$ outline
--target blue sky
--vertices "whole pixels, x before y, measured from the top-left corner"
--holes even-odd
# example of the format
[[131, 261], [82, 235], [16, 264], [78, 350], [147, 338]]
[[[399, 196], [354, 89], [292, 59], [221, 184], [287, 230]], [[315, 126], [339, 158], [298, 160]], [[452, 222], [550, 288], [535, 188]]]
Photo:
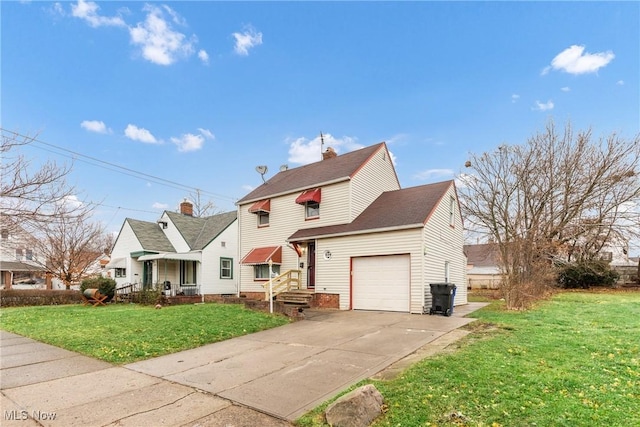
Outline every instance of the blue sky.
[[591, 127], [596, 137], [616, 132], [630, 139], [640, 132], [640, 2], [353, 2], [1, 2], [1, 125], [6, 130], [38, 136], [40, 142], [24, 150], [37, 163], [48, 159], [75, 164], [69, 182], [77, 186], [79, 199], [100, 203], [95, 218], [112, 231], [119, 231], [125, 216], [154, 222], [165, 209], [176, 209], [180, 201], [197, 187], [223, 211], [235, 209], [234, 202], [262, 182], [255, 165], [268, 165], [271, 177], [283, 163], [293, 167], [320, 160], [319, 134], [323, 131], [326, 143], [341, 153], [386, 140], [403, 188], [452, 178], [461, 171], [468, 154], [488, 151], [503, 143], [522, 143], [552, 119], [560, 126], [571, 120], [575, 130]]

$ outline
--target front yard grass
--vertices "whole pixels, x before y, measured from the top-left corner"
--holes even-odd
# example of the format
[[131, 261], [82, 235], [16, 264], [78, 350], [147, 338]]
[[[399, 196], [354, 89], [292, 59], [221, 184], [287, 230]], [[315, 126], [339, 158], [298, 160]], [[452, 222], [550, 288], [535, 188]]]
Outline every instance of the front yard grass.
[[[423, 360], [407, 370], [399, 377], [390, 381], [366, 381], [359, 384], [373, 383], [385, 398], [386, 412], [374, 426], [593, 426], [640, 426], [640, 293], [590, 293], [568, 292], [562, 293], [526, 312], [507, 312], [499, 301], [472, 314], [480, 320], [469, 325], [473, 333], [459, 343], [457, 351]], [[324, 426], [322, 411], [326, 404], [297, 421], [300, 426]]]
[[152, 306], [110, 304], [105, 307], [92, 307], [77, 305], [7, 308], [0, 309], [0, 329], [15, 333], [115, 364], [124, 364], [176, 352], [286, 324], [290, 321], [283, 316], [248, 310], [241, 305], [208, 303], [204, 304], [171, 306], [156, 309]]

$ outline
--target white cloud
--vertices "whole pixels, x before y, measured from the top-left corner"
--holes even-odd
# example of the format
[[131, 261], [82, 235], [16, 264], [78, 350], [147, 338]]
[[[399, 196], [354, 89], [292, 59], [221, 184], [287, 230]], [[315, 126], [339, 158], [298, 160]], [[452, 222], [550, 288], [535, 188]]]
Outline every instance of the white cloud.
[[208, 64], [209, 62], [209, 56], [207, 52], [205, 50], [201, 49], [198, 53], [198, 57], [204, 64]]
[[158, 143], [157, 139], [151, 134], [151, 132], [146, 129], [142, 128], [138, 128], [137, 126], [130, 124], [129, 123], [124, 132], [126, 137], [133, 140], [142, 142], [147, 143]]
[[256, 187], [246, 184], [241, 186], [243, 187], [242, 188], [248, 192], [250, 192], [254, 190], [255, 188]]
[[170, 7], [166, 5], [163, 5], [163, 7], [167, 13], [171, 16], [174, 23], [181, 26], [187, 26], [186, 19], [185, 19], [176, 12]]
[[544, 111], [551, 110], [554, 108], [554, 104], [552, 100], [550, 100], [545, 103], [539, 102], [541, 101], [536, 101], [534, 107], [532, 107], [533, 110]]
[[563, 87], [562, 86], [561, 91], [565, 92], [569, 92], [571, 90], [570, 87]]
[[249, 27], [242, 33], [237, 32], [232, 34], [235, 39], [235, 44], [234, 51], [238, 54], [246, 57], [249, 53], [249, 49], [262, 44], [262, 32], [256, 32], [253, 28]]
[[210, 130], [202, 128], [198, 128], [198, 130], [201, 134], [203, 136], [208, 139], [215, 139], [215, 136]]
[[177, 145], [178, 151], [183, 152], [197, 151], [197, 150], [201, 149], [204, 143], [204, 137], [201, 135], [196, 135], [189, 133], [187, 133], [178, 138], [176, 137], [171, 137], [171, 142]]
[[155, 209], [164, 210], [168, 209], [168, 204], [158, 202], [154, 202], [156, 203], [153, 203], [152, 208]]
[[55, 2], [51, 7], [50, 11], [54, 14], [57, 15], [64, 16], [67, 14], [66, 13], [61, 3], [57, 2]]
[[84, 203], [75, 195], [69, 195], [64, 197], [56, 203], [56, 204], [64, 209], [72, 210], [77, 209], [83, 206]]
[[86, 120], [81, 122], [80, 126], [86, 130], [92, 132], [105, 134], [113, 132], [107, 128], [104, 122], [95, 120]]
[[597, 72], [601, 68], [605, 66], [615, 58], [614, 53], [610, 51], [595, 53], [584, 53], [585, 46], [573, 45], [555, 56], [550, 65], [543, 69], [542, 74], [546, 74], [551, 70], [558, 70], [573, 74], [581, 74]]
[[616, 83], [616, 84], [621, 86], [625, 84], [626, 83], [622, 80], [618, 80]]
[[463, 174], [461, 174], [455, 178], [455, 184], [457, 188], [467, 188], [469, 185], [471, 183], [477, 179], [475, 175], [462, 173]]
[[[95, 2], [82, 0], [78, 0], [77, 4], [71, 6], [72, 16], [85, 20], [91, 27], [110, 26], [125, 26], [124, 20], [118, 16], [111, 17], [101, 16], [98, 13], [99, 7]], [[58, 4], [55, 7], [59, 11]]]
[[512, 94], [511, 97], [512, 104], [513, 103], [517, 102], [520, 98], [520, 95], [518, 94]]
[[288, 162], [296, 164], [307, 164], [322, 160], [322, 151], [326, 150], [328, 147], [332, 147], [338, 154], [355, 150], [364, 147], [357, 143], [355, 138], [349, 137], [335, 138], [330, 134], [323, 134], [324, 146], [321, 149], [321, 140], [320, 135], [310, 141], [303, 137], [298, 138], [290, 142]]
[[[144, 58], [153, 63], [161, 65], [169, 65], [173, 63], [180, 57], [185, 57], [191, 55], [194, 50], [193, 46], [196, 41], [195, 35], [189, 39], [182, 33], [173, 30], [169, 22], [166, 20], [162, 9], [149, 4], [143, 8], [147, 13], [145, 21], [137, 24], [135, 27], [130, 27], [129, 30], [132, 44], [140, 46]], [[167, 6], [164, 6], [175, 22], [177, 14]]]
[[413, 178], [419, 180], [429, 180], [446, 177], [454, 175], [454, 171], [450, 169], [431, 169], [422, 171], [414, 175]]

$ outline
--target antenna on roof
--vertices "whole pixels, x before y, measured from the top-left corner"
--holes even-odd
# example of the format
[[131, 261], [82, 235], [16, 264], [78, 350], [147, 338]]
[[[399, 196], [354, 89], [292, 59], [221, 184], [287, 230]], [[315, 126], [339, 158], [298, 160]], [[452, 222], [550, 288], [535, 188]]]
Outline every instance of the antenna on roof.
[[258, 165], [260, 166], [256, 166], [255, 170], [261, 175], [264, 184], [266, 182], [264, 176], [268, 170], [268, 167], [265, 165]]
[[321, 153], [321, 158], [323, 158], [324, 144], [324, 137], [322, 131], [320, 131], [320, 135], [321, 145], [320, 149]]

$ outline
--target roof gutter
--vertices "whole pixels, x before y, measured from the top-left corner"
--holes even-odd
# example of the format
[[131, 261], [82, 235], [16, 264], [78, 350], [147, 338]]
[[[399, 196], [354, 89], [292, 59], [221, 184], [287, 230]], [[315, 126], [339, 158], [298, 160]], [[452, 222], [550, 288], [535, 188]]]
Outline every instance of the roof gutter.
[[[349, 176], [338, 178], [328, 181], [317, 183], [312, 185], [284, 191], [279, 193], [265, 195], [261, 197], [244, 200], [240, 203], [241, 202], [236, 202], [237, 207], [238, 206], [251, 203], [270, 198], [273, 198], [294, 193], [307, 190], [311, 188], [320, 187], [347, 181], [351, 179]], [[268, 184], [262, 184], [267, 186]]]
[[335, 233], [321, 234], [311, 235], [299, 238], [293, 239], [287, 239], [286, 242], [290, 243], [303, 241], [322, 238], [344, 237], [346, 236], [361, 235], [370, 234], [393, 231], [400, 231], [412, 229], [417, 228], [423, 228], [424, 226], [421, 222], [416, 224], [412, 224], [399, 226], [378, 228], [376, 229], [371, 229], [352, 231], [348, 231]]

